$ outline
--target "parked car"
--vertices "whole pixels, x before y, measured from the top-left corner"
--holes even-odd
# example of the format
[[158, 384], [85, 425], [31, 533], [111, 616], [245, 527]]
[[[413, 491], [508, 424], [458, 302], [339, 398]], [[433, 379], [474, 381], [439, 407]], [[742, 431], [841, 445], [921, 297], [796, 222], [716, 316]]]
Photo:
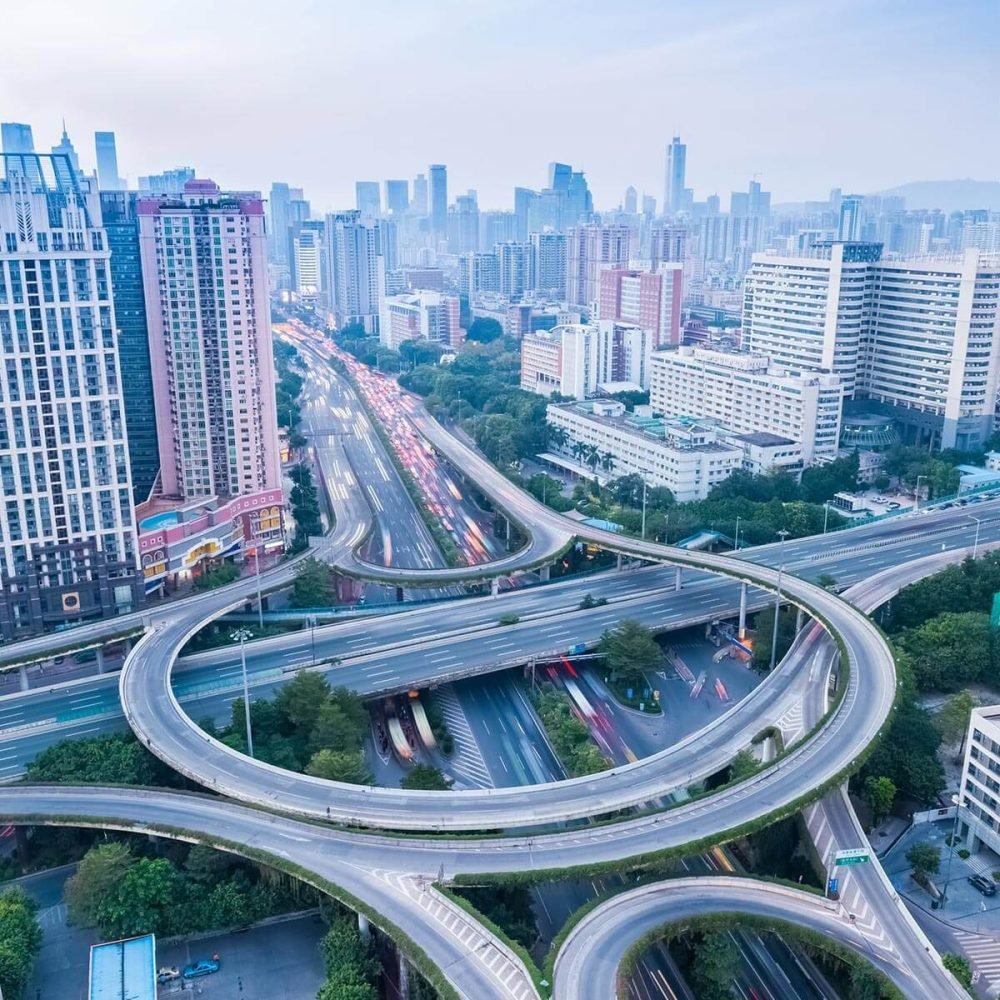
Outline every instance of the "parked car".
[[179, 968], [174, 965], [169, 967], [162, 967], [158, 970], [157, 977], [157, 982], [162, 985], [177, 980], [181, 975]]
[[896, 501], [892, 501], [888, 503], [887, 508], [889, 511], [898, 510], [902, 506], [900, 502]]
[[996, 886], [992, 881], [981, 875], [976, 875], [968, 876], [968, 882], [985, 896], [992, 896], [996, 894]]
[[221, 967], [220, 961], [213, 959], [201, 959], [194, 963], [185, 966], [183, 973], [183, 978], [188, 979], [196, 978], [212, 974], [218, 972]]

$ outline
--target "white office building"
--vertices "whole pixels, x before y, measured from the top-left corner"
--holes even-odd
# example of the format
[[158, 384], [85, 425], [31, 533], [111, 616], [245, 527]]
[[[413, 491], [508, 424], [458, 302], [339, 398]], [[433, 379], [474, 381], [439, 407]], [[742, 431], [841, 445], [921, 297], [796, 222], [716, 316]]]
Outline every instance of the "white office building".
[[968, 839], [970, 849], [976, 851], [981, 844], [1000, 854], [1000, 706], [978, 707], [971, 712], [959, 800], [959, 824], [963, 839]]
[[368, 333], [377, 333], [381, 296], [385, 281], [384, 272], [384, 256], [379, 254], [379, 234], [375, 221], [363, 220], [358, 210], [327, 214], [325, 227], [327, 244], [326, 260], [327, 278], [324, 284], [339, 326], [355, 323], [362, 324]]
[[0, 157], [0, 475], [4, 495], [0, 510], [0, 637], [4, 642], [85, 619], [133, 610], [141, 599], [137, 544], [108, 249], [95, 182], [80, 176], [65, 155], [7, 154]]
[[612, 400], [596, 400], [582, 403], [550, 404], [547, 408], [547, 422], [565, 433], [565, 440], [549, 458], [571, 470], [588, 471], [604, 481], [627, 475], [641, 475], [649, 485], [669, 488], [678, 502], [705, 499], [711, 489], [743, 465], [744, 453], [741, 448], [724, 440], [717, 428], [692, 421], [666, 421], [627, 412], [623, 404]]
[[840, 377], [831, 374], [790, 371], [775, 365], [762, 355], [683, 346], [673, 351], [656, 352], [652, 356], [650, 370], [650, 403], [654, 411], [669, 417], [691, 416], [716, 420], [740, 434], [765, 433], [779, 436], [799, 443], [804, 464], [836, 458], [839, 440], [844, 389]]
[[607, 319], [591, 324], [570, 324], [558, 325], [550, 329], [524, 332], [521, 345], [521, 388], [547, 396], [554, 392], [580, 400], [593, 395], [606, 383], [627, 384], [636, 389], [649, 387], [650, 362], [655, 344], [655, 332], [630, 324]]

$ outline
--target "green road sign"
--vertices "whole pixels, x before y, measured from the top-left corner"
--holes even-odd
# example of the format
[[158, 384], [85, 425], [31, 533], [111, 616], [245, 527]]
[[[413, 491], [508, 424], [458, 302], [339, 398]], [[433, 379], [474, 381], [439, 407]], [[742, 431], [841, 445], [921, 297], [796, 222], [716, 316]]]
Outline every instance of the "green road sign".
[[866, 848], [856, 848], [836, 852], [835, 861], [835, 866], [844, 866], [868, 863], [870, 862], [870, 849]]

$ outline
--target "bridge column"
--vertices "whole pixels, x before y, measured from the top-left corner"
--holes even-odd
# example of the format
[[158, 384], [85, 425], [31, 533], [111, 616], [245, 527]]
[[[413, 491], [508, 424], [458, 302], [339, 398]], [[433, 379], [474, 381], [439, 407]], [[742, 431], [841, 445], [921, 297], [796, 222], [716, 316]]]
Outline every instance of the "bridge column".
[[550, 575], [551, 565], [546, 565], [541, 568], [540, 573], [540, 577], [541, 581], [546, 582], [550, 581]]
[[621, 571], [623, 568], [623, 556], [620, 552], [616, 556], [616, 571]]
[[123, 640], [123, 644], [124, 654], [127, 656], [130, 652], [132, 648], [133, 644], [133, 640], [130, 638], [126, 638]]
[[97, 668], [98, 674], [104, 674], [104, 652], [103, 647], [97, 647], [95, 661]]
[[746, 636], [746, 622], [747, 600], [748, 587], [745, 581], [741, 583], [740, 597], [738, 633], [738, 639], [743, 640]]
[[370, 927], [368, 918], [363, 914], [359, 912], [358, 915], [358, 924], [359, 932], [362, 938], [366, 942], [370, 940]]
[[500, 581], [499, 578], [493, 578], [490, 582], [491, 592], [491, 596], [496, 597], [499, 593], [499, 585]]
[[798, 633], [802, 628], [804, 620], [804, 614], [802, 609], [798, 607], [796, 617], [795, 632]]
[[401, 1000], [409, 1000], [410, 996], [409, 983], [409, 966], [402, 951], [398, 951], [398, 966], [399, 972], [398, 977], [399, 991], [398, 995]]
[[18, 669], [20, 691], [28, 691], [30, 686], [28, 676], [27, 667], [26, 665], [21, 665]]
[[675, 569], [675, 584], [674, 589], [679, 592], [682, 588], [681, 566], [677, 566]]

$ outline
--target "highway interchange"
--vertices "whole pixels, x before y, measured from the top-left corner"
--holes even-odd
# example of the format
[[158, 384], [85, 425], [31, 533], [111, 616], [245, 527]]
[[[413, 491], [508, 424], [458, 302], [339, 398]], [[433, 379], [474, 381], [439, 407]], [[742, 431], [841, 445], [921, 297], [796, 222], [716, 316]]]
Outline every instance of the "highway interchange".
[[[347, 838], [340, 846], [355, 868], [382, 871], [387, 859], [406, 876], [546, 868], [596, 863], [689, 843], [785, 807], [838, 774], [877, 733], [889, 710], [895, 686], [892, 662], [877, 631], [845, 602], [789, 573], [830, 573], [842, 583], [925, 555], [915, 566], [893, 569], [865, 585], [857, 601], [878, 604], [905, 580], [925, 574], [969, 545], [970, 521], [963, 511], [943, 511], [785, 545], [787, 595], [834, 624], [846, 642], [851, 663], [850, 682], [842, 704], [822, 731], [775, 767], [710, 799], [609, 826], [521, 839], [441, 841], [394, 840], [391, 854], [381, 838], [324, 831], [322, 835]], [[218, 749], [190, 723], [171, 690], [169, 666], [184, 640], [206, 620], [247, 600], [239, 584], [201, 600], [196, 610], [178, 603], [155, 614], [152, 628], [130, 654], [120, 683], [129, 721], [156, 753], [210, 788], [253, 802], [323, 818], [328, 807], [342, 820], [401, 829], [507, 829], [591, 815], [658, 798], [703, 773], [718, 770], [785, 701], [826, 687], [816, 681], [819, 661], [832, 662], [833, 646], [819, 627], [807, 629], [783, 665], [757, 690], [765, 693], [734, 708], [723, 725], [644, 761], [589, 779], [486, 793], [412, 793], [316, 783]], [[555, 552], [575, 530], [612, 550], [686, 565], [683, 590], [673, 591], [674, 569], [634, 571], [407, 612], [390, 618], [316, 630], [316, 657], [340, 656], [343, 662], [330, 671], [334, 680], [371, 690], [390, 690], [525, 659], [563, 646], [563, 631], [589, 641], [624, 614], [664, 624], [732, 615], [738, 603], [738, 583], [706, 577], [695, 568], [708, 567], [774, 587], [774, 568], [651, 545], [570, 525], [520, 492], [470, 450], [419, 414], [416, 418], [433, 444], [521, 523], [546, 526], [528, 558], [534, 562], [541, 546]], [[68, 814], [68, 802], [77, 801], [76, 815], [96, 815], [137, 819], [111, 791], [17, 789], [2, 792], [6, 815]], [[370, 514], [354, 489], [332, 498], [337, 514], [335, 533], [322, 543], [323, 557], [347, 564], [370, 528]], [[914, 970], [925, 964], [924, 987], [937, 993], [907, 992], [907, 996], [949, 996], [954, 984], [894, 909], [882, 916], [895, 933], [892, 942]], [[161, 824], [181, 827], [238, 840], [206, 819], [215, 803], [177, 822], [163, 818], [179, 805], [154, 795], [146, 806]], [[312, 657], [301, 634], [261, 644], [254, 670], [263, 675], [265, 658], [294, 653], [285, 667]], [[233, 656], [227, 649], [178, 667], [177, 689]], [[581, 593], [598, 591], [618, 602], [568, 623]], [[354, 485], [333, 466], [339, 441], [333, 438], [316, 452], [325, 477]], [[982, 541], [1000, 535], [996, 503], [979, 504]], [[519, 604], [540, 617], [500, 630], [496, 617]], [[259, 843], [250, 818], [274, 825], [280, 821], [230, 806], [249, 825], [238, 830]], [[781, 548], [771, 546], [742, 555], [773, 563]], [[478, 568], [483, 577], [507, 571], [519, 552], [499, 566]], [[340, 870], [332, 880], [367, 900], [350, 879]], [[438, 965], [445, 965], [440, 943], [425, 948]], [[508, 995], [496, 992], [469, 992], [448, 975], [467, 996]], [[31, 692], [17, 698], [27, 706], [41, 693]], [[406, 675], [392, 674], [404, 653]], [[565, 996], [609, 996], [592, 990]], [[397, 581], [396, 571], [381, 567], [383, 576]], [[455, 571], [443, 571], [439, 580], [456, 580]], [[703, 770], [680, 762], [696, 758]]]

